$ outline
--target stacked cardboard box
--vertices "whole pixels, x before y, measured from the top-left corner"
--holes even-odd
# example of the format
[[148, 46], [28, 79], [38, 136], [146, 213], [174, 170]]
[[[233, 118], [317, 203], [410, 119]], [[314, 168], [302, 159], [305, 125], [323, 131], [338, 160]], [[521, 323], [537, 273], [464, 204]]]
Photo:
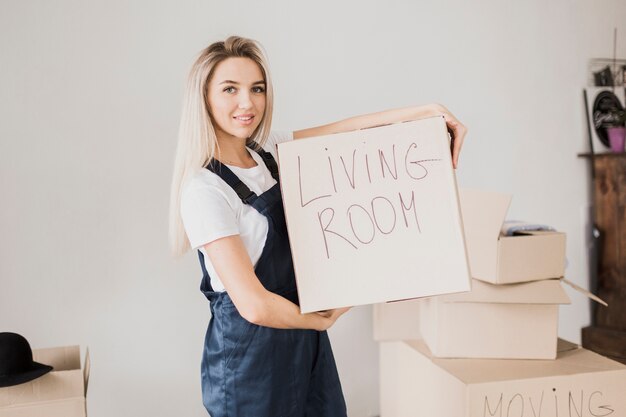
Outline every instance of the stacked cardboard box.
[[626, 415], [626, 367], [565, 342], [557, 343], [559, 305], [570, 302], [562, 287], [565, 259], [565, 234], [553, 231], [529, 232], [521, 236], [503, 236], [501, 230], [511, 200], [510, 196], [471, 190], [461, 190], [460, 197], [465, 236], [473, 284], [471, 292], [376, 305], [374, 309], [374, 338], [381, 342], [381, 417], [425, 415], [450, 416], [563, 416]]
[[571, 344], [561, 343], [557, 360], [450, 359], [434, 358], [422, 341], [381, 342], [380, 362], [381, 417], [412, 417], [423, 416], [456, 417], [563, 417], [626, 416], [626, 366]]

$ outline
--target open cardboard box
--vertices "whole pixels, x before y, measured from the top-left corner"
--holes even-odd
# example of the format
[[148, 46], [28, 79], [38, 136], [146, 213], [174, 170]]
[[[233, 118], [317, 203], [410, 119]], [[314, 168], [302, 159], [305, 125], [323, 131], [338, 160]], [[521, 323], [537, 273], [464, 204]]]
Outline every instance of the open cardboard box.
[[423, 299], [420, 304], [420, 323], [422, 337], [435, 357], [477, 358], [542, 359], [555, 359], [557, 352], [558, 318], [559, 304], [569, 304], [570, 300], [558, 279], [503, 285], [494, 285], [473, 279], [471, 292]]
[[460, 189], [459, 194], [471, 274], [473, 278], [496, 284], [502, 284], [531, 281], [552, 278], [564, 277], [565, 259], [565, 234], [560, 232], [528, 232], [523, 236], [502, 236], [501, 231], [512, 197], [507, 195], [470, 189]]
[[553, 361], [465, 359], [434, 359], [425, 344], [420, 340], [403, 342], [382, 342], [380, 348], [380, 401], [382, 417], [428, 416], [453, 417], [537, 417], [626, 416], [626, 366], [560, 339], [558, 358]]
[[11, 387], [0, 388], [0, 417], [86, 417], [86, 396], [90, 367], [89, 351], [86, 349], [84, 368], [81, 369], [79, 346], [59, 347], [33, 350], [33, 357], [34, 361], [53, 366], [53, 370], [47, 374], [32, 381]]

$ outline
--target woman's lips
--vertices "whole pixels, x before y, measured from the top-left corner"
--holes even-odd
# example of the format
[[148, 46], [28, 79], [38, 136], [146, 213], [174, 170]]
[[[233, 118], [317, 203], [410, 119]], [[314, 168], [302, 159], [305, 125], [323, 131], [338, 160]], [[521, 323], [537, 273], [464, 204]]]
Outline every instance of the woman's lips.
[[240, 116], [235, 116], [234, 119], [238, 121], [240, 124], [245, 125], [250, 125], [252, 122], [254, 118], [254, 116], [252, 115], [242, 115]]

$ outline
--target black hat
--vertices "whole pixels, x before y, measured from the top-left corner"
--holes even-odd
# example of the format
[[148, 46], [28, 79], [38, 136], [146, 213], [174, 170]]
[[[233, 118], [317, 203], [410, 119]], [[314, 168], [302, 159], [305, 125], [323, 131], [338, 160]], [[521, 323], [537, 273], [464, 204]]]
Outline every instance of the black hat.
[[51, 371], [54, 367], [33, 361], [32, 350], [27, 340], [22, 336], [18, 334], [9, 332], [0, 332], [0, 387], [6, 387], [21, 384], [37, 378]]

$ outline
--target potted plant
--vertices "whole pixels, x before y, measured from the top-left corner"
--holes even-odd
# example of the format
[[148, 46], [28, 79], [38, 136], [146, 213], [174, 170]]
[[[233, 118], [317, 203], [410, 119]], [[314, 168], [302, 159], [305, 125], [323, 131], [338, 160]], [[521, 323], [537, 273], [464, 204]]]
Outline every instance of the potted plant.
[[622, 109], [614, 109], [607, 115], [606, 124], [607, 128], [606, 128], [610, 146], [612, 151], [618, 153], [624, 152], [626, 135], [626, 110]]

